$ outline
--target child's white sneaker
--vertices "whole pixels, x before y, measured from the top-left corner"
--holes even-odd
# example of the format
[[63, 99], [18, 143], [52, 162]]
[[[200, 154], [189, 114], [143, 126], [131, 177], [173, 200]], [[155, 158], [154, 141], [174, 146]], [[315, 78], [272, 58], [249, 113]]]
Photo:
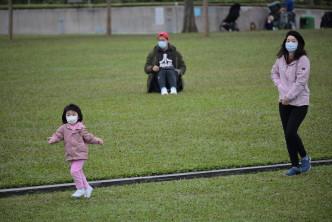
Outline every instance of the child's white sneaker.
[[80, 197], [84, 195], [86, 194], [84, 193], [86, 193], [84, 188], [80, 189], [76, 189], [78, 190], [71, 196], [74, 197]]
[[174, 86], [173, 88], [172, 86], [170, 94], [176, 95], [177, 94], [177, 90]]
[[91, 194], [93, 190], [93, 189], [90, 185], [89, 187], [85, 189], [85, 193], [84, 197], [86, 198], [90, 198]]
[[164, 86], [161, 90], [161, 95], [168, 95], [167, 88], [165, 87]]

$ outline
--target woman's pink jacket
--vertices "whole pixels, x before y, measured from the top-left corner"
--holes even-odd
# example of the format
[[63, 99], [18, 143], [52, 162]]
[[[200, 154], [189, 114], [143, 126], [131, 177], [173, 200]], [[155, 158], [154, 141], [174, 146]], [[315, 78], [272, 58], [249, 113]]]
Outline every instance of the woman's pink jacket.
[[276, 86], [278, 87], [279, 95], [279, 103], [282, 97], [288, 101], [289, 101], [289, 105], [298, 106], [309, 105], [309, 96], [310, 92], [307, 83], [308, 83], [310, 68], [310, 63], [309, 59], [305, 56], [301, 56], [299, 59], [294, 61], [289, 64], [288, 65], [285, 59], [283, 55], [282, 57], [278, 58], [272, 68], [271, 73], [271, 78]]
[[52, 135], [53, 136], [48, 138], [49, 141], [52, 137], [55, 141], [55, 143], [62, 142], [60, 141], [64, 140], [64, 145], [66, 161], [79, 160], [84, 160], [88, 159], [88, 148], [86, 144], [98, 144], [99, 138], [93, 136], [92, 134], [88, 133], [86, 127], [82, 124], [81, 124], [74, 130], [68, 125], [70, 124], [65, 124], [58, 128], [58, 130]]

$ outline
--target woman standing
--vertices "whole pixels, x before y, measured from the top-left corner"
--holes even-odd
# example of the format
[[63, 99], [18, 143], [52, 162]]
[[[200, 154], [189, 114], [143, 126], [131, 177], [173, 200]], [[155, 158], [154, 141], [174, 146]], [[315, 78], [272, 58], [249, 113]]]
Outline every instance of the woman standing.
[[[307, 83], [309, 78], [310, 66], [310, 62], [306, 55], [306, 52], [304, 48], [305, 42], [302, 36], [297, 31], [289, 31], [286, 36], [277, 55], [277, 59], [271, 71], [271, 78], [278, 89], [279, 93], [279, 112], [284, 131], [288, 151], [293, 168], [284, 175], [289, 176], [303, 173], [309, 170], [311, 166], [310, 163], [311, 159], [307, 154], [301, 139], [297, 133], [298, 130], [307, 113], [309, 102], [309, 89]], [[301, 167], [300, 169], [298, 154], [301, 156]]]

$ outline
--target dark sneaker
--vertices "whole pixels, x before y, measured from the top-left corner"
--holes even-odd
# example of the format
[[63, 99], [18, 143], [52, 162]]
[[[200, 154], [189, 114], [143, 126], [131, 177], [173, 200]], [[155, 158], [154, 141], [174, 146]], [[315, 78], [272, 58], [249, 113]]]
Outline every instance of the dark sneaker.
[[311, 160], [310, 156], [306, 155], [308, 156], [305, 156], [305, 157], [301, 159], [301, 164], [302, 172], [306, 172], [310, 170], [311, 166]]
[[291, 176], [299, 174], [301, 174], [301, 169], [297, 167], [293, 167], [290, 171], [283, 175], [287, 176]]

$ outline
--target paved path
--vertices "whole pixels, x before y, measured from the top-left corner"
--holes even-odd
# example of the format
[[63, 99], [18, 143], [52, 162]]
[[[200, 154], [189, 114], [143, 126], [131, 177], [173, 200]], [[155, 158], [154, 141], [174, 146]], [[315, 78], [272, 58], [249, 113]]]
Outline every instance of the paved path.
[[[125, 178], [104, 180], [94, 181], [89, 181], [89, 184], [93, 187], [105, 187], [140, 183], [155, 182], [175, 180], [184, 179], [191, 179], [196, 178], [221, 176], [234, 175], [267, 171], [284, 169], [288, 169], [292, 166], [289, 164], [272, 164], [274, 165], [255, 166], [249, 167], [245, 167], [226, 169], [193, 172], [169, 174], [152, 176]], [[40, 192], [48, 192], [70, 190], [75, 190], [75, 183], [68, 183], [66, 184], [62, 184], [48, 185], [27, 187], [17, 188], [4, 189], [0, 189], [0, 197], [4, 197], [14, 195], [20, 195], [29, 193]], [[312, 166], [332, 164], [332, 159], [327, 160], [320, 160], [312, 161]]]

